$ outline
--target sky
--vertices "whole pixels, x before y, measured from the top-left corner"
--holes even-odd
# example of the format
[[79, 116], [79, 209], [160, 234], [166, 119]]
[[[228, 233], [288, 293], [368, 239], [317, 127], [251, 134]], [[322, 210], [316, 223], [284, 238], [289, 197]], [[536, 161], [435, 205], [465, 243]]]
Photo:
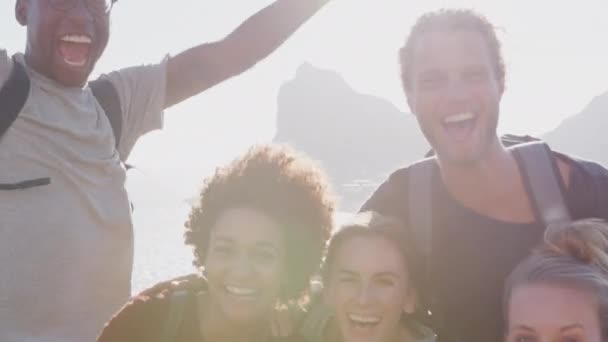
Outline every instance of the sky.
[[[218, 165], [232, 158], [252, 143], [269, 141], [274, 137], [277, 95], [282, 83], [293, 78], [298, 66], [305, 62], [340, 73], [355, 90], [387, 99], [403, 111], [408, 112], [398, 77], [397, 53], [415, 19], [425, 12], [443, 7], [471, 8], [487, 16], [497, 27], [507, 66], [507, 89], [502, 102], [499, 130], [503, 133], [541, 134], [555, 127], [565, 118], [581, 111], [595, 96], [608, 91], [608, 21], [604, 19], [608, 10], [608, 0], [557, 1], [547, 0], [424, 0], [333, 0], [275, 53], [248, 72], [166, 111], [165, 130], [142, 137], [129, 159], [138, 168], [130, 180], [142, 182], [160, 193], [133, 194], [146, 202], [182, 201], [195, 195], [203, 179]], [[128, 66], [159, 61], [167, 54], [174, 55], [192, 46], [222, 38], [250, 15], [269, 4], [271, 0], [119, 0], [112, 12], [112, 36], [106, 52], [98, 64], [96, 74]], [[0, 13], [5, 13], [5, 20], [0, 21], [0, 47], [13, 52], [24, 50], [25, 30], [13, 19], [14, 0], [0, 0]]]

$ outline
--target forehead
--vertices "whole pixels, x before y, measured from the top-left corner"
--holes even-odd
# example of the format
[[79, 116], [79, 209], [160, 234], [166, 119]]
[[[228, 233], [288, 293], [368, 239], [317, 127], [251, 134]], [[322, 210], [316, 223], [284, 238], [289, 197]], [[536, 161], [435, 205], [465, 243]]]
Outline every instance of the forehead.
[[252, 209], [244, 208], [238, 208], [234, 209], [229, 209], [222, 213], [213, 227], [211, 231], [211, 243], [220, 239], [226, 239], [239, 244], [246, 245], [252, 245], [260, 243], [269, 243], [277, 247], [283, 246], [283, 233], [281, 228], [277, 222], [267, 215], [261, 212]]
[[471, 30], [440, 30], [436, 31], [426, 32], [417, 37], [413, 47], [411, 58], [414, 72], [422, 72], [435, 69], [445, 70], [458, 69], [474, 66], [492, 67], [492, 62], [488, 45], [481, 33]]
[[588, 329], [599, 328], [599, 312], [597, 299], [590, 292], [569, 287], [547, 284], [532, 284], [528, 285], [521, 285], [513, 290], [509, 303], [509, 326], [523, 325], [538, 329], [558, 329], [575, 324], [579, 324]]
[[374, 235], [358, 235], [347, 238], [338, 248], [333, 267], [334, 270], [347, 270], [353, 272], [364, 274], [372, 274], [386, 272], [405, 275], [406, 271], [406, 267], [404, 259], [401, 253], [397, 247], [393, 242], [382, 236]]

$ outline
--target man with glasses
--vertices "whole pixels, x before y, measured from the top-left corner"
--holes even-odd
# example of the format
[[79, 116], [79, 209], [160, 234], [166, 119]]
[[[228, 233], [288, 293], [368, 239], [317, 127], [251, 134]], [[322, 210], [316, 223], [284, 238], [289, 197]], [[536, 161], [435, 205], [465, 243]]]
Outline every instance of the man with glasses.
[[[248, 19], [224, 39], [194, 47], [154, 65], [138, 66], [112, 72], [101, 77], [106, 94], [114, 105], [108, 107], [94, 91], [88, 78], [108, 43], [110, 15], [116, 0], [16, 0], [15, 12], [16, 20], [28, 29], [25, 53], [12, 56], [0, 48], [0, 208], [0, 341], [57, 342], [73, 342], [94, 341], [103, 324], [129, 298], [133, 250], [133, 236], [129, 203], [124, 185], [126, 175], [123, 163], [139, 137], [150, 130], [161, 128], [163, 110], [248, 69], [271, 53], [329, 0], [277, 0]], [[24, 94], [25, 98], [11, 119], [8, 114], [16, 107], [13, 98]], [[119, 130], [111, 113], [118, 113]]]

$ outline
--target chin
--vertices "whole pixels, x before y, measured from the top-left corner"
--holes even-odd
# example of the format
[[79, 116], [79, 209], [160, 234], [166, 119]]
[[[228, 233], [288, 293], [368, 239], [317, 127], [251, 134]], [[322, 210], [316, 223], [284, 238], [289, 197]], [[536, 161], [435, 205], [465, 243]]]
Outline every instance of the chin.
[[264, 320], [264, 316], [260, 314], [256, 315], [255, 314], [251, 315], [247, 314], [248, 315], [237, 315], [226, 313], [226, 316], [233, 327], [234, 326], [236, 330], [240, 327], [245, 328], [251, 327], [257, 325]]
[[53, 79], [60, 84], [66, 87], [82, 87], [87, 83], [89, 78], [92, 71], [92, 65], [85, 65], [81, 67], [69, 67], [63, 64], [56, 67], [53, 74]]
[[347, 336], [344, 340], [344, 341], [351, 342], [381, 342], [384, 340], [383, 339], [376, 336]]
[[441, 160], [450, 164], [461, 166], [468, 166], [476, 164], [483, 160], [487, 153], [486, 149], [479, 147], [472, 147], [459, 149], [455, 149], [449, 147], [437, 151], [437, 154]]
[[448, 159], [449, 163], [456, 166], [467, 167], [473, 166], [479, 164], [481, 161], [483, 159], [477, 156], [460, 156], [458, 157], [450, 158]]
[[261, 312], [260, 310], [252, 309], [242, 309], [238, 310], [233, 307], [229, 308], [224, 308], [224, 315], [232, 322], [237, 325], [248, 325], [255, 322], [258, 322], [264, 318], [267, 314], [266, 312]]
[[85, 85], [88, 81], [89, 75], [90, 75], [90, 71], [79, 73], [64, 71], [65, 72], [60, 72], [55, 75], [54, 80], [60, 84], [66, 87], [81, 87]]

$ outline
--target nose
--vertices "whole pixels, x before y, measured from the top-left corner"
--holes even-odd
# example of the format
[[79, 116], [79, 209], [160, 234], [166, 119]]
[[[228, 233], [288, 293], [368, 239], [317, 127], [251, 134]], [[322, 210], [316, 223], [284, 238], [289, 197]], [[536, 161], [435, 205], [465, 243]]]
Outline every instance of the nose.
[[372, 300], [373, 296], [373, 291], [372, 287], [368, 284], [362, 283], [359, 287], [357, 293], [357, 304], [363, 307], [364, 307], [370, 304]]
[[469, 86], [466, 82], [456, 79], [449, 82], [445, 90], [444, 95], [446, 100], [453, 101], [465, 101], [468, 99], [470, 91], [469, 90]]
[[246, 279], [251, 276], [252, 276], [254, 272], [254, 268], [248, 257], [242, 256], [238, 258], [235, 258], [231, 267], [231, 271], [232, 275], [238, 279]]

